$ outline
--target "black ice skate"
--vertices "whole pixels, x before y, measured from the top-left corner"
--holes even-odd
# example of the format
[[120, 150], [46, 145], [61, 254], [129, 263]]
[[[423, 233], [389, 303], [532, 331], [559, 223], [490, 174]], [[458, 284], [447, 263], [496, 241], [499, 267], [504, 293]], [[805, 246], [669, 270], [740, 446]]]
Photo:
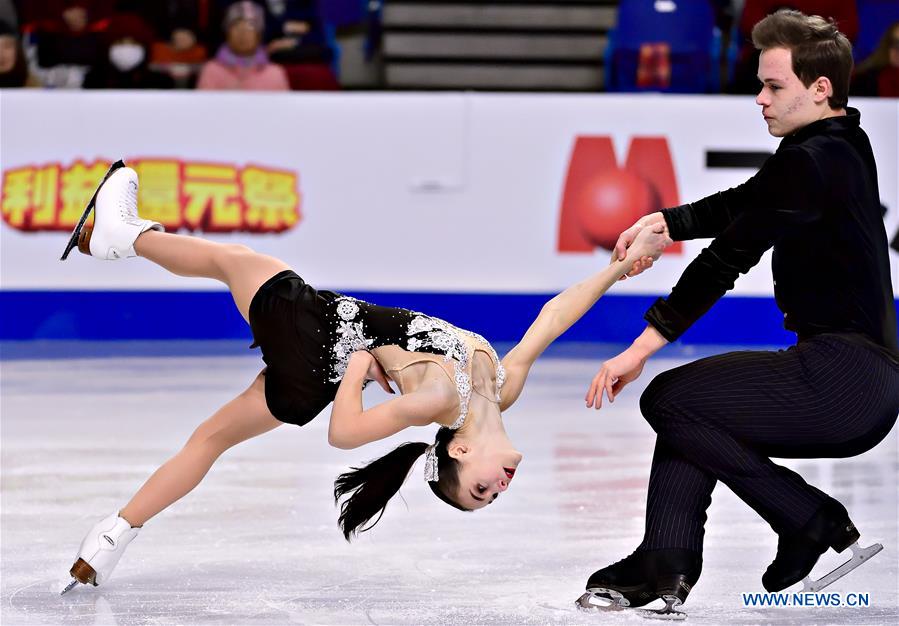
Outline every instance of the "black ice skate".
[[646, 618], [677, 620], [686, 619], [686, 613], [676, 610], [686, 599], [701, 572], [702, 559], [696, 552], [680, 549], [649, 550], [638, 550], [626, 558], [593, 574], [587, 582], [587, 591], [575, 603], [583, 610], [609, 612], [641, 607], [659, 598], [663, 600], [666, 606], [660, 609], [639, 609], [635, 612]]
[[597, 598], [604, 601], [615, 610], [619, 607], [640, 607], [658, 598], [654, 591], [652, 583], [647, 578], [644, 567], [643, 551], [638, 550], [624, 559], [593, 573], [588, 580], [586, 587], [586, 592], [577, 603], [583, 608], [596, 608], [598, 605], [592, 604], [588, 607], [583, 605], [581, 600]]
[[92, 196], [83, 213], [72, 232], [60, 260], [66, 260], [73, 249], [78, 245], [78, 241], [88, 217], [94, 209], [97, 195], [103, 185], [115, 171], [126, 166], [122, 160], [118, 160], [112, 164]]
[[[817, 592], [843, 577], [882, 550], [882, 544], [876, 544], [863, 548], [858, 545], [860, 534], [850, 519], [846, 510], [837, 500], [829, 499], [800, 531], [792, 534], [779, 536], [777, 554], [761, 579], [764, 587], [768, 592], [779, 592], [801, 580], [803, 584], [802, 592]], [[811, 580], [809, 574], [820, 557], [831, 547], [839, 554], [849, 547], [854, 555], [850, 559], [818, 580]]]

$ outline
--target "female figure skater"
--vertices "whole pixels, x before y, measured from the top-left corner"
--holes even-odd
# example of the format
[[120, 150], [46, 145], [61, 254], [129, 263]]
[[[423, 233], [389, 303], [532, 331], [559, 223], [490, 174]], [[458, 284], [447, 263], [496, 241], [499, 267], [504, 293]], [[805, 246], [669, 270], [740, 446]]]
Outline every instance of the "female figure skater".
[[[609, 287], [628, 271], [649, 267], [671, 240], [659, 229], [646, 229], [628, 250], [626, 258], [562, 292], [547, 303], [520, 342], [501, 362], [488, 342], [479, 336], [432, 317], [404, 309], [382, 307], [309, 286], [283, 262], [240, 245], [216, 243], [193, 237], [164, 233], [161, 225], [137, 216], [137, 174], [119, 161], [111, 169], [85, 213], [95, 210], [94, 227], [76, 227], [73, 237], [82, 253], [107, 260], [141, 256], [176, 274], [218, 279], [227, 285], [242, 316], [248, 321], [266, 366], [246, 389], [198, 427], [181, 451], [159, 468], [122, 509], [95, 525], [82, 542], [66, 591], [78, 583], [98, 585], [108, 579], [124, 550], [145, 522], [192, 490], [227, 448], [287, 423], [305, 425], [333, 401], [328, 438], [331, 445], [348, 450], [390, 436], [411, 426], [440, 425], [434, 444], [406, 443], [374, 462], [340, 476], [335, 483], [335, 498], [345, 497], [338, 522], [347, 540], [380, 516], [420, 455], [426, 454], [425, 475], [433, 492], [446, 503], [463, 510], [481, 509], [507, 489], [521, 458], [503, 430], [501, 412], [516, 402], [532, 364], [547, 346], [581, 317]], [[392, 394], [391, 380], [402, 395], [367, 409], [361, 403], [364, 382], [375, 381]]]

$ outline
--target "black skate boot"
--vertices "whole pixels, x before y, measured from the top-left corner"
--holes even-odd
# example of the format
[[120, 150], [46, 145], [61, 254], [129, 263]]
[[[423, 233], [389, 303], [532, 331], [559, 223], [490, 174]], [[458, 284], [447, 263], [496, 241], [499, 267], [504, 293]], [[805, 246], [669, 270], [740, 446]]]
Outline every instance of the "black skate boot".
[[588, 580], [586, 587], [587, 592], [597, 598], [603, 599], [623, 607], [640, 607], [658, 598], [654, 591], [653, 584], [646, 574], [644, 551], [638, 549], [626, 558], [593, 573]]
[[645, 616], [669, 619], [686, 619], [686, 614], [675, 609], [683, 604], [700, 576], [702, 568], [702, 558], [700, 553], [685, 549], [660, 549], [646, 552], [647, 573], [654, 582], [654, 593], [667, 604], [663, 609], [651, 610], [644, 609]]
[[576, 602], [580, 608], [607, 611], [641, 607], [659, 598], [665, 600], [666, 606], [661, 609], [642, 609], [637, 612], [645, 617], [683, 620], [687, 615], [674, 609], [684, 602], [700, 574], [702, 565], [701, 555], [690, 550], [675, 549], [643, 550], [639, 549], [626, 558], [593, 574], [587, 584], [587, 592]]
[[[824, 578], [830, 578], [824, 585], [808, 589], [816, 591], [844, 575], [878, 552], [883, 547], [878, 544], [862, 550], [855, 545], [860, 535], [843, 505], [833, 499], [828, 499], [819, 509], [809, 522], [800, 531], [787, 535], [780, 535], [776, 556], [762, 577], [763, 587], [770, 592], [778, 592], [807, 577], [820, 557], [831, 547], [839, 553], [851, 546], [856, 557]], [[839, 573], [834, 578], [830, 575]]]

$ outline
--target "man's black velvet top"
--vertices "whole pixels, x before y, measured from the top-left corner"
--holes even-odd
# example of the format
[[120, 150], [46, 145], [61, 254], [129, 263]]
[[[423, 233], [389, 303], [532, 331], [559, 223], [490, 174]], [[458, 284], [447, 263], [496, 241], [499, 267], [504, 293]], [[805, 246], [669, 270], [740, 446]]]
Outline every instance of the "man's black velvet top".
[[846, 115], [819, 120], [784, 138], [776, 151], [757, 174], [743, 184], [690, 204], [662, 210], [673, 240], [715, 237], [686, 269], [667, 299], [659, 299], [644, 316], [669, 342], [676, 339], [734, 285], [736, 278], [757, 264], [764, 252], [773, 246], [772, 268], [776, 303], [784, 314], [784, 326], [802, 339], [822, 333], [862, 334], [894, 355], [898, 354], [895, 304], [891, 285], [887, 239], [882, 218], [875, 162], [868, 137], [860, 127], [860, 113], [849, 107]]

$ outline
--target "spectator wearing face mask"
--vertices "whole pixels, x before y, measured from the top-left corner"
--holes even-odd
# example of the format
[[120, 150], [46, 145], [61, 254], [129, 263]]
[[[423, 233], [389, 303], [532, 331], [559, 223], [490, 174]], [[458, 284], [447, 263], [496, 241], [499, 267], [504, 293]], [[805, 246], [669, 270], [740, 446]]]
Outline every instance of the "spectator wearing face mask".
[[0, 22], [0, 88], [21, 87], [39, 87], [41, 83], [30, 73], [18, 33], [13, 26], [5, 22]]
[[205, 64], [198, 80], [197, 88], [212, 90], [289, 90], [287, 74], [281, 66], [271, 63], [262, 44], [262, 38], [265, 24], [264, 11], [260, 5], [248, 1], [239, 1], [228, 7], [223, 24], [226, 36], [226, 40], [214, 58]]
[[106, 58], [89, 72], [84, 83], [84, 88], [135, 89], [168, 89], [174, 87], [172, 79], [166, 75], [153, 71], [149, 67], [149, 49], [154, 37], [152, 30], [142, 18], [135, 14], [119, 14], [111, 19], [105, 34], [108, 45]]

